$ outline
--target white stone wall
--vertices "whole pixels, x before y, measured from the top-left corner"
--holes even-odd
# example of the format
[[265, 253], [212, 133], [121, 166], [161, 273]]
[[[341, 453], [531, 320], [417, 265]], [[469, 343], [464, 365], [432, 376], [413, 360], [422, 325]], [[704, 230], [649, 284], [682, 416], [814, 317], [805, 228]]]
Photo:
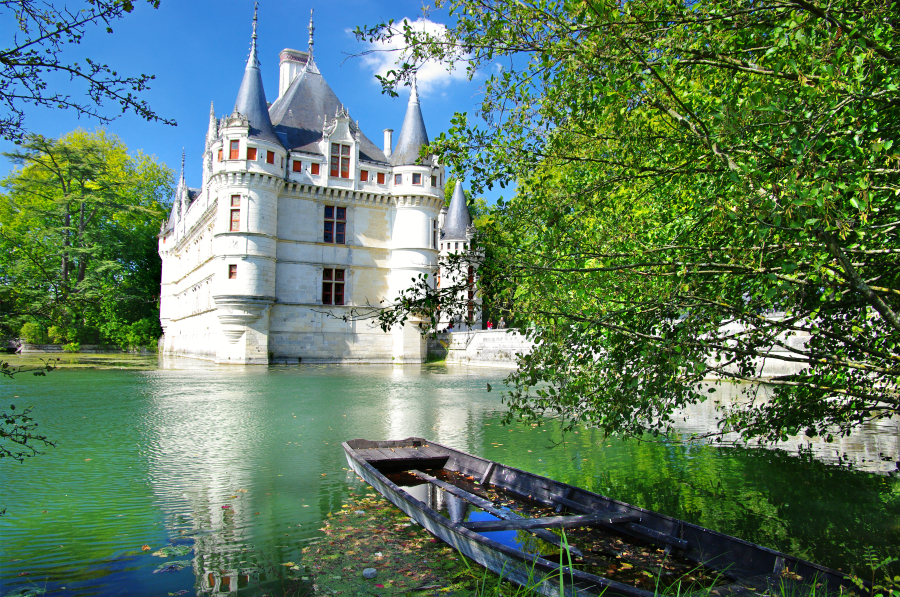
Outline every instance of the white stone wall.
[[[421, 362], [426, 358], [425, 344], [414, 323], [385, 333], [365, 321], [342, 321], [351, 309], [392, 299], [421, 273], [434, 274], [439, 253], [433, 246], [433, 228], [443, 205], [443, 167], [407, 166], [398, 169], [404, 180], [395, 186], [392, 167], [359, 162], [357, 142], [348, 117], [342, 116], [330, 124], [320, 148], [324, 155], [289, 154], [281, 147], [251, 138], [240, 118], [223, 119], [218, 138], [210, 145], [211, 167], [202, 193], [176, 221], [174, 230], [162, 236], [159, 244], [163, 265], [161, 292], [161, 319], [165, 332], [163, 352], [230, 363], [303, 362]], [[345, 306], [322, 305], [323, 268], [342, 269], [345, 273]], [[346, 244], [324, 243], [325, 206], [346, 207]], [[352, 145], [352, 165], [348, 179], [329, 177], [328, 157], [332, 140]], [[232, 196], [240, 196], [240, 226], [231, 231]], [[230, 141], [239, 141], [238, 159], [230, 158]], [[257, 149], [257, 159], [246, 160], [248, 147]], [[422, 185], [412, 185], [412, 173], [422, 174]], [[266, 163], [266, 152], [275, 151], [275, 164]], [[369, 181], [359, 181], [361, 168], [369, 171]], [[320, 175], [311, 174], [311, 163], [320, 163]], [[377, 172], [385, 173], [385, 184], [377, 184]], [[237, 265], [236, 278], [229, 278], [230, 265]], [[293, 160], [301, 162], [301, 171], [293, 172]], [[438, 185], [431, 187], [431, 175], [437, 176]]]

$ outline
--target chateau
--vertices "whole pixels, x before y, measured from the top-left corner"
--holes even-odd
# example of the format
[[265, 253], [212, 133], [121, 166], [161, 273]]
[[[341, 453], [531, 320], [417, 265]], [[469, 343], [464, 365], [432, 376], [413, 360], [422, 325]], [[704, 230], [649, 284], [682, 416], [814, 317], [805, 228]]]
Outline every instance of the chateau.
[[[286, 49], [281, 52], [278, 97], [270, 106], [265, 97], [256, 47], [256, 17], [255, 13], [250, 53], [232, 114], [219, 119], [211, 106], [200, 188], [189, 188], [184, 181], [184, 164], [169, 218], [158, 237], [162, 268], [160, 318], [164, 333], [162, 352], [236, 364], [263, 364], [271, 362], [305, 362], [422, 363], [426, 349], [415, 320], [386, 333], [367, 321], [340, 318], [356, 307], [390, 301], [422, 273], [436, 281], [441, 254], [470, 250], [471, 219], [461, 186], [457, 185], [449, 209], [444, 207], [444, 168], [432, 157], [419, 157], [428, 139], [416, 86], [412, 87], [404, 120], [394, 147], [391, 128], [384, 131], [384, 149], [378, 148], [360, 129], [317, 68], [313, 53], [313, 27], [311, 18], [308, 52]], [[471, 302], [471, 327], [481, 328], [479, 298]]]

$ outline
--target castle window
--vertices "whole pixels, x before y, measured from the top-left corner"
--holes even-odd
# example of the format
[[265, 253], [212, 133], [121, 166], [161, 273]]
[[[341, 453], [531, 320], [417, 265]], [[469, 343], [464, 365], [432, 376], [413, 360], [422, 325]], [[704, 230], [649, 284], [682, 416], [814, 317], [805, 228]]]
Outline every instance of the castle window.
[[385, 184], [385, 174], [381, 172], [380, 172], [378, 173], [377, 174], [377, 183], [382, 185]]
[[360, 173], [360, 179], [363, 183], [368, 181], [368, 176], [369, 174], [367, 170], [361, 170]]
[[322, 304], [327, 305], [344, 305], [345, 270], [339, 269], [323, 268], [322, 298]]
[[413, 174], [412, 177], [414, 186], [415, 185], [421, 185], [422, 183], [422, 175], [420, 174]]
[[229, 231], [239, 231], [240, 225], [240, 195], [231, 195], [230, 227]]
[[302, 161], [298, 160], [293, 160], [292, 164], [292, 168], [293, 172], [302, 172]]
[[257, 157], [257, 148], [253, 147], [248, 147], [247, 152], [247, 160], [250, 161], [256, 161]]
[[219, 162], [223, 161], [223, 149], [221, 148], [218, 149], [217, 160]]
[[396, 174], [394, 179], [394, 183], [395, 185], [399, 185], [402, 184], [402, 175], [400, 174]]
[[324, 242], [328, 243], [345, 244], [346, 211], [346, 207], [325, 206], [324, 229]]
[[235, 160], [239, 158], [239, 140], [231, 140], [230, 143], [230, 150], [229, 159]]
[[457, 241], [455, 244], [455, 250], [458, 250], [459, 248], [459, 244]]
[[228, 269], [228, 278], [231, 279], [237, 279], [237, 265], [235, 264], [229, 264]]
[[438, 245], [438, 239], [437, 220], [432, 220], [432, 248], [437, 249]]
[[315, 175], [319, 175], [320, 171], [320, 164], [316, 163], [312, 163], [311, 166], [311, 174]]
[[431, 176], [431, 186], [433, 187], [437, 187], [437, 176]]
[[266, 163], [270, 164], [274, 164], [275, 155], [277, 155], [272, 151], [268, 151], [267, 154], [266, 159]]
[[337, 143], [332, 143], [331, 148], [331, 168], [330, 175], [334, 177], [349, 178], [350, 154], [350, 146]]

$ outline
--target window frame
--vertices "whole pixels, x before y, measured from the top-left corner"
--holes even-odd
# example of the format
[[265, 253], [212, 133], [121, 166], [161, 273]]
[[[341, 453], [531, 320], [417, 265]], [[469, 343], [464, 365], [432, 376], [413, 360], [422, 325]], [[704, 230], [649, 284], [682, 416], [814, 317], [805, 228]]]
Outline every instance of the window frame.
[[[413, 185], [422, 186], [423, 182], [422, 183], [423, 178], [421, 173], [413, 173], [412, 176], [412, 183]], [[418, 178], [418, 183], [417, 181]]]
[[238, 140], [229, 140], [229, 160], [235, 160], [239, 159], [240, 141]]
[[312, 175], [319, 175], [320, 173], [320, 164], [318, 163], [311, 163], [310, 167], [310, 171]]
[[256, 161], [257, 157], [258, 151], [256, 147], [248, 147], [247, 150], [247, 158], [245, 158], [249, 161]]
[[402, 185], [402, 174], [395, 174], [394, 177], [394, 184], [397, 185]]
[[337, 268], [322, 268], [322, 288], [321, 301], [322, 305], [343, 306], [347, 304], [346, 295], [346, 270]]
[[274, 152], [270, 150], [268, 151], [267, 152], [266, 159], [266, 163], [274, 165], [275, 152]]
[[228, 267], [228, 279], [237, 279], [237, 264], [229, 264]]
[[240, 231], [241, 195], [237, 194], [235, 195], [231, 195], [230, 206], [230, 211], [229, 232], [236, 232]]
[[383, 172], [378, 172], [377, 175], [376, 180], [377, 178], [377, 184], [382, 185], [386, 184], [385, 183], [385, 173]]
[[336, 244], [346, 245], [347, 211], [346, 206], [329, 205], [325, 205], [323, 212], [323, 243]]
[[369, 178], [369, 171], [361, 168], [360, 173], [360, 181], [363, 182], [368, 182]]
[[297, 160], [296, 159], [292, 160], [292, 172], [295, 172], [302, 173], [303, 170], [302, 167], [303, 164], [301, 160]]

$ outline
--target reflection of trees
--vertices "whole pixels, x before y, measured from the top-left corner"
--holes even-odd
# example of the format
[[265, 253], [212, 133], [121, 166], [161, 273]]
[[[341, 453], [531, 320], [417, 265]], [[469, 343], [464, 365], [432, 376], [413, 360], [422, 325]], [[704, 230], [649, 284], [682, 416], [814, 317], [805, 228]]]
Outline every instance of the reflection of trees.
[[[565, 435], [559, 447], [548, 449], [550, 438], [560, 438], [559, 425], [549, 421], [547, 431], [525, 427], [509, 429], [491, 426], [501, 438], [506, 451], [480, 450], [490, 458], [594, 491], [618, 499], [827, 565], [847, 569], [867, 545], [893, 549], [900, 544], [900, 480], [842, 468], [817, 461], [807, 454], [799, 456], [776, 450], [610, 439], [591, 429]], [[485, 439], [487, 449], [496, 435]]]

